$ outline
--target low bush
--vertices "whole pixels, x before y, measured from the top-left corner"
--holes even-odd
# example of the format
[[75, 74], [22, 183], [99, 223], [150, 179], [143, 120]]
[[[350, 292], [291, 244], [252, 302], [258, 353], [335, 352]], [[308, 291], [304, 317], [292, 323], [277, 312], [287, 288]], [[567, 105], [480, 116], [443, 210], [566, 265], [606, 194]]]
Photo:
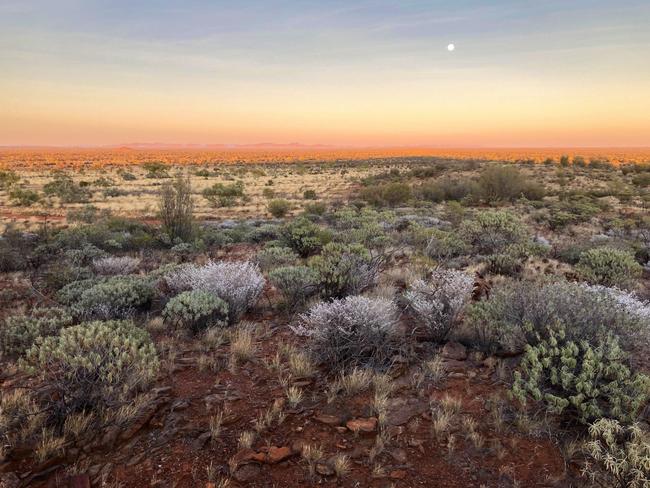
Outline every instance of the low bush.
[[255, 258], [255, 261], [262, 271], [269, 271], [275, 268], [293, 265], [300, 257], [291, 249], [287, 247], [272, 247], [268, 247], [258, 252]]
[[110, 256], [108, 257], [100, 258], [93, 260], [93, 267], [96, 273], [109, 276], [118, 275], [126, 275], [134, 273], [138, 268], [140, 264], [140, 259], [127, 256], [120, 257]]
[[642, 374], [634, 374], [625, 362], [625, 355], [615, 336], [610, 334], [592, 344], [586, 341], [573, 341], [567, 338], [564, 325], [555, 330], [549, 329], [547, 337], [534, 346], [527, 346], [520, 368], [515, 373], [512, 390], [513, 396], [524, 404], [528, 397], [544, 403], [548, 412], [585, 423], [605, 417], [625, 422], [631, 422], [635, 420], [639, 411], [650, 397], [650, 378]]
[[341, 371], [349, 370], [358, 367], [366, 367], [381, 368], [389, 366], [393, 357], [403, 344], [403, 337], [398, 331], [398, 314], [396, 305], [391, 301], [378, 298], [369, 298], [361, 296], [355, 296], [326, 303], [317, 304], [301, 317], [299, 325], [293, 329], [298, 333], [309, 337], [310, 349], [319, 361], [331, 369]]
[[14, 188], [9, 191], [9, 197], [14, 205], [28, 207], [40, 201], [41, 197], [39, 193], [35, 191], [27, 189], [21, 188]]
[[198, 290], [182, 292], [168, 301], [162, 313], [164, 320], [173, 327], [186, 330], [194, 334], [200, 333], [209, 328], [214, 327], [220, 327], [228, 324], [228, 304], [213, 294], [205, 291]]
[[425, 252], [426, 255], [434, 259], [441, 261], [445, 261], [459, 256], [465, 254], [469, 251], [469, 245], [455, 232], [448, 232], [436, 229], [435, 228], [427, 244]]
[[636, 261], [633, 254], [626, 251], [605, 247], [589, 249], [581, 254], [576, 268], [582, 277], [591, 283], [609, 286], [625, 285], [641, 275], [642, 268]]
[[187, 241], [191, 238], [193, 231], [193, 215], [194, 203], [192, 197], [192, 191], [189, 178], [185, 178], [178, 176], [173, 183], [168, 183], [163, 185], [160, 192], [158, 205], [160, 217], [163, 224], [163, 229], [172, 240], [178, 239], [183, 241]]
[[48, 392], [48, 411], [61, 423], [67, 415], [84, 411], [100, 411], [107, 408], [117, 408], [128, 400], [136, 392], [147, 386], [155, 377], [158, 371], [159, 363], [154, 345], [146, 331], [137, 327], [132, 322], [90, 322], [62, 329], [59, 335], [40, 339], [29, 349], [20, 364], [26, 371], [39, 376]]
[[302, 257], [306, 257], [316, 253], [328, 242], [331, 240], [331, 233], [315, 224], [304, 217], [298, 217], [281, 228], [280, 233], [280, 239], [283, 244], [293, 250]]
[[381, 259], [372, 257], [369, 251], [360, 244], [344, 244], [332, 242], [324, 247], [321, 254], [311, 258], [308, 265], [317, 273], [319, 289], [324, 298], [340, 298], [350, 295], [356, 295], [375, 285], [377, 280], [380, 269]]
[[229, 324], [235, 324], [249, 308], [255, 305], [265, 285], [265, 281], [257, 265], [250, 262], [216, 262], [212, 261], [202, 266], [191, 264], [173, 272], [166, 277], [167, 284], [171, 290], [177, 293], [192, 290], [199, 290], [211, 293], [225, 301], [228, 305]]
[[311, 268], [304, 266], [285, 266], [276, 268], [269, 273], [269, 279], [272, 284], [283, 297], [288, 310], [292, 312], [302, 307], [307, 301], [311, 297], [317, 292], [319, 279], [318, 273]]
[[[582, 472], [594, 485], [604, 486], [614, 488], [645, 488], [650, 478], [650, 432], [639, 423], [628, 426], [624, 426], [616, 420], [604, 418], [598, 420], [589, 426], [589, 441], [584, 444], [584, 451], [596, 464], [587, 463]], [[600, 470], [594, 470], [595, 466]]]
[[0, 352], [2, 356], [14, 356], [23, 354], [34, 342], [38, 337], [44, 337], [56, 334], [63, 328], [72, 324], [72, 318], [66, 310], [61, 308], [38, 308], [33, 310], [27, 315], [16, 315], [7, 317], [4, 321], [0, 330]]
[[609, 292], [569, 282], [518, 281], [506, 283], [493, 289], [489, 299], [475, 303], [468, 309], [467, 322], [474, 331], [478, 347], [488, 350], [522, 351], [527, 344], [535, 345], [541, 337], [545, 336], [548, 325], [558, 323], [566, 326], [568, 338], [574, 342], [595, 340], [608, 332], [616, 333], [627, 343], [634, 341], [634, 337], [648, 327], [648, 319], [639, 314], [632, 308]]
[[539, 184], [531, 182], [516, 168], [509, 166], [488, 166], [479, 176], [477, 183], [477, 193], [479, 198], [488, 202], [511, 201], [522, 197], [531, 200], [540, 200], [545, 194], [544, 188]]
[[406, 203], [412, 196], [412, 192], [410, 187], [407, 183], [394, 182], [385, 184], [363, 188], [360, 194], [361, 199], [375, 206], [394, 206]]
[[449, 334], [457, 324], [460, 315], [470, 299], [474, 280], [464, 272], [451, 270], [435, 270], [427, 281], [417, 279], [408, 289], [404, 295], [405, 300], [418, 328], [422, 330], [427, 338], [437, 342], [441, 342], [448, 338]]
[[52, 181], [44, 185], [43, 190], [46, 195], [52, 196], [56, 196], [60, 199], [62, 203], [80, 203], [88, 201], [91, 195], [88, 189], [74, 182], [71, 177], [64, 175], [57, 175]]
[[244, 188], [244, 184], [241, 180], [231, 184], [215, 183], [214, 185], [203, 190], [203, 197], [207, 199], [213, 207], [232, 207], [245, 197]]
[[77, 303], [72, 304], [72, 309], [76, 315], [85, 319], [98, 319], [105, 320], [129, 317], [136, 312], [147, 308], [154, 296], [154, 290], [152, 285], [147, 279], [131, 276], [115, 276], [100, 282], [89, 288], [81, 290]]
[[474, 252], [485, 255], [495, 253], [503, 250], [508, 246], [525, 242], [529, 236], [525, 224], [515, 215], [505, 211], [484, 211], [478, 213], [473, 220], [464, 221], [461, 226], [460, 230], [460, 234], [465, 241], [473, 248]]
[[272, 216], [276, 218], [280, 218], [286, 216], [291, 208], [290, 202], [284, 199], [274, 199], [269, 202], [267, 207], [269, 212]]

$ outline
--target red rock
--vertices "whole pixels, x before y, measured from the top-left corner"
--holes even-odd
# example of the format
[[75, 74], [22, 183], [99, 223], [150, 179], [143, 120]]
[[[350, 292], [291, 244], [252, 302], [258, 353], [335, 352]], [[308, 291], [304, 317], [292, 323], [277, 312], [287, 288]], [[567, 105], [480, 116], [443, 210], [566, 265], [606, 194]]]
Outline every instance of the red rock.
[[389, 478], [394, 479], [404, 479], [407, 475], [407, 474], [406, 470], [394, 470], [389, 473]]
[[348, 429], [354, 432], [372, 432], [376, 431], [377, 425], [377, 417], [371, 417], [369, 418], [361, 418], [353, 419], [347, 422], [346, 425]]
[[68, 485], [69, 488], [90, 488], [91, 485], [89, 476], [85, 474], [80, 475], [74, 475], [69, 478]]
[[467, 359], [468, 354], [466, 348], [462, 344], [455, 342], [448, 342], [443, 348], [441, 353], [442, 357], [459, 361]]
[[267, 455], [267, 462], [271, 464], [278, 463], [290, 457], [295, 454], [290, 448], [285, 446], [283, 447], [277, 447], [273, 446], [269, 448]]
[[334, 426], [341, 425], [343, 421], [344, 420], [340, 417], [335, 415], [322, 414], [315, 416], [313, 419], [324, 424]]

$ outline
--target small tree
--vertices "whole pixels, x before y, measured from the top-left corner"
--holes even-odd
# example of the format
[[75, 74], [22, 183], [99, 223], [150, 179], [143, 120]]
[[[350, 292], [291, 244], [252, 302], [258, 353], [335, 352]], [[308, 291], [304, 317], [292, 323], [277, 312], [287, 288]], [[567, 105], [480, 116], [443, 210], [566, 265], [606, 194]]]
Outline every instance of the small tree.
[[167, 232], [172, 239], [180, 239], [186, 241], [191, 237], [193, 224], [193, 202], [189, 177], [185, 178], [179, 175], [173, 183], [168, 183], [163, 186], [160, 193], [159, 208], [164, 230]]

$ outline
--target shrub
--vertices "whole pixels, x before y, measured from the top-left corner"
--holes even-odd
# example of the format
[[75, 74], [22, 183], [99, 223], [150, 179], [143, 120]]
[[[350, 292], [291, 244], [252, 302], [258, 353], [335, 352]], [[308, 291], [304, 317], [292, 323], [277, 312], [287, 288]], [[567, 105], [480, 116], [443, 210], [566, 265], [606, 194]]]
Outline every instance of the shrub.
[[544, 195], [544, 189], [538, 184], [529, 182], [520, 171], [513, 167], [507, 166], [490, 166], [480, 174], [477, 182], [478, 186], [477, 190], [480, 198], [488, 202], [507, 201], [511, 201], [523, 197], [532, 200], [540, 200]]
[[185, 241], [190, 240], [193, 229], [193, 203], [189, 178], [185, 179], [179, 175], [173, 183], [167, 183], [162, 187], [159, 198], [159, 209], [164, 231], [170, 236], [172, 240], [177, 239]]
[[303, 198], [307, 200], [313, 200], [317, 199], [317, 195], [315, 191], [315, 190], [310, 189], [303, 191]]
[[567, 327], [568, 338], [573, 341], [592, 340], [610, 331], [622, 336], [624, 341], [632, 340], [633, 336], [647, 327], [649, 321], [608, 292], [568, 282], [520, 281], [507, 283], [494, 289], [489, 299], [474, 304], [468, 309], [467, 319], [468, 325], [473, 328], [479, 346], [489, 350], [502, 349], [515, 352], [520, 351], [528, 344], [537, 344], [539, 335], [544, 337], [548, 324], [560, 323]]
[[23, 354], [34, 342], [39, 337], [43, 337], [57, 334], [60, 329], [72, 324], [72, 318], [67, 311], [61, 308], [38, 308], [31, 311], [30, 315], [16, 315], [7, 317], [0, 329], [0, 352], [4, 355], [11, 356]]
[[339, 370], [347, 370], [357, 367], [372, 367], [379, 368], [388, 366], [403, 340], [398, 331], [398, 317], [397, 308], [393, 302], [385, 299], [355, 296], [326, 303], [317, 304], [301, 317], [299, 325], [293, 329], [298, 333], [309, 336], [311, 350], [317, 358], [330, 369]]
[[477, 189], [476, 182], [467, 178], [461, 179], [446, 177], [429, 183], [424, 183], [415, 189], [418, 197], [424, 200], [433, 202], [452, 201], [460, 201], [477, 194]]
[[447, 260], [467, 253], [469, 249], [468, 245], [456, 232], [448, 232], [435, 229], [427, 244], [425, 252], [428, 257], [439, 260]]
[[543, 402], [550, 413], [557, 414], [585, 423], [605, 417], [626, 422], [632, 422], [650, 396], [650, 378], [641, 374], [634, 374], [625, 363], [625, 356], [616, 337], [610, 334], [593, 344], [586, 341], [574, 341], [567, 339], [564, 326], [555, 330], [549, 329], [548, 337], [534, 346], [527, 346], [524, 357], [515, 376], [512, 393], [523, 404], [529, 396], [538, 401]]
[[477, 214], [474, 220], [462, 222], [460, 233], [463, 238], [468, 244], [472, 246], [475, 252], [481, 254], [492, 254], [502, 250], [510, 245], [524, 242], [527, 237], [527, 231], [525, 226], [521, 220], [511, 213], [503, 211], [485, 211]]
[[603, 247], [588, 250], [582, 253], [577, 265], [577, 269], [584, 279], [592, 283], [608, 286], [625, 285], [640, 275], [642, 271], [642, 267], [635, 261], [634, 256], [630, 253], [625, 251], [612, 248]]
[[16, 389], [10, 392], [5, 390], [0, 397], [0, 440], [3, 444], [3, 449], [6, 446], [14, 446], [24, 441], [28, 441], [40, 431], [45, 419], [40, 407], [33, 397], [28, 391], [21, 389]]
[[590, 440], [584, 444], [584, 450], [597, 464], [601, 471], [596, 472], [590, 462], [586, 464], [582, 474], [590, 479], [592, 483], [614, 488], [645, 488], [650, 478], [650, 434], [639, 424], [624, 426], [615, 420], [603, 418], [596, 421], [589, 428]]
[[323, 296], [327, 298], [341, 298], [345, 296], [358, 294], [375, 285], [380, 269], [381, 260], [372, 257], [366, 248], [358, 244], [344, 244], [331, 242], [325, 246], [320, 255], [312, 257], [308, 265], [317, 272], [319, 288]]
[[0, 190], [4, 190], [9, 188], [20, 180], [19, 176], [14, 171], [8, 170], [0, 170]]
[[276, 218], [280, 218], [286, 216], [289, 211], [291, 207], [290, 202], [284, 199], [274, 199], [269, 202], [267, 207], [269, 212], [272, 216]]
[[115, 276], [102, 281], [87, 289], [82, 290], [77, 303], [72, 305], [72, 309], [81, 317], [88, 319], [106, 319], [125, 318], [137, 311], [147, 308], [155, 294], [152, 284], [147, 280], [142, 278], [129, 276]]
[[233, 324], [237, 322], [245, 312], [255, 304], [264, 287], [265, 281], [257, 266], [250, 262], [215, 262], [211, 261], [204, 266], [188, 265], [172, 273], [166, 277], [166, 281], [171, 290], [178, 292], [192, 290], [202, 290], [213, 294], [225, 301], [228, 305], [229, 323]]
[[319, 276], [314, 270], [306, 266], [284, 266], [275, 269], [269, 273], [269, 280], [273, 285], [282, 295], [289, 310], [294, 311], [304, 305], [318, 290], [318, 282]]
[[450, 332], [457, 323], [460, 315], [471, 298], [473, 279], [464, 272], [451, 270], [435, 270], [428, 281], [418, 280], [413, 283], [406, 292], [404, 297], [410, 311], [415, 319], [417, 326], [422, 328], [427, 337], [437, 342], [446, 340]]
[[411, 198], [412, 194], [410, 186], [404, 183], [395, 182], [386, 184], [364, 188], [361, 192], [360, 197], [363, 200], [375, 206], [394, 206], [405, 203]]
[[214, 207], [229, 207], [233, 206], [241, 199], [245, 197], [244, 188], [244, 184], [241, 180], [228, 185], [221, 183], [216, 183], [212, 186], [203, 190], [203, 195]]
[[304, 213], [308, 215], [318, 215], [318, 216], [322, 215], [326, 212], [327, 208], [325, 204], [321, 202], [312, 202], [304, 205]]
[[44, 185], [43, 190], [46, 195], [58, 196], [62, 203], [79, 203], [88, 201], [90, 194], [89, 190], [77, 184], [68, 175], [56, 175], [54, 180]]
[[9, 193], [9, 197], [15, 205], [20, 206], [30, 206], [34, 204], [39, 202], [41, 198], [38, 192], [32, 190], [20, 188], [13, 188]]
[[286, 224], [280, 231], [280, 239], [286, 246], [291, 248], [302, 257], [307, 257], [319, 251], [331, 238], [331, 234], [304, 217], [299, 217]]
[[163, 178], [169, 178], [168, 167], [165, 163], [157, 161], [151, 161], [143, 164], [143, 168], [147, 171], [146, 178], [154, 179]]
[[299, 256], [291, 249], [287, 247], [267, 247], [256, 254], [255, 261], [262, 271], [268, 271], [278, 267], [292, 265], [298, 260]]
[[108, 257], [100, 258], [93, 260], [93, 267], [96, 272], [101, 275], [126, 275], [134, 273], [138, 268], [140, 264], [140, 259], [127, 256], [119, 257], [110, 256]]
[[162, 313], [163, 319], [174, 327], [185, 329], [194, 334], [201, 332], [208, 328], [225, 326], [228, 322], [228, 306], [226, 302], [214, 295], [208, 292], [199, 290], [182, 292], [168, 301]]
[[39, 375], [50, 393], [47, 397], [51, 403], [50, 408], [61, 423], [67, 415], [77, 412], [99, 410], [118, 407], [137, 391], [145, 387], [157, 374], [159, 363], [154, 345], [146, 331], [137, 327], [131, 322], [90, 322], [62, 329], [59, 335], [40, 339], [30, 348], [21, 364], [25, 370]]

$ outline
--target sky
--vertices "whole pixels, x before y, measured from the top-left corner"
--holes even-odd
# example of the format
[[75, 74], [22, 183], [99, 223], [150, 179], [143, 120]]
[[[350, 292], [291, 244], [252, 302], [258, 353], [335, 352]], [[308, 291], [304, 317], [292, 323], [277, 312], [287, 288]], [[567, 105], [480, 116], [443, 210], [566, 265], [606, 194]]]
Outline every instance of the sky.
[[512, 0], [508, 1], [368, 0], [211, 0], [0, 0], [0, 145], [103, 145], [139, 142], [247, 144], [264, 142], [367, 146], [436, 146], [441, 147], [650, 146], [650, 0]]

